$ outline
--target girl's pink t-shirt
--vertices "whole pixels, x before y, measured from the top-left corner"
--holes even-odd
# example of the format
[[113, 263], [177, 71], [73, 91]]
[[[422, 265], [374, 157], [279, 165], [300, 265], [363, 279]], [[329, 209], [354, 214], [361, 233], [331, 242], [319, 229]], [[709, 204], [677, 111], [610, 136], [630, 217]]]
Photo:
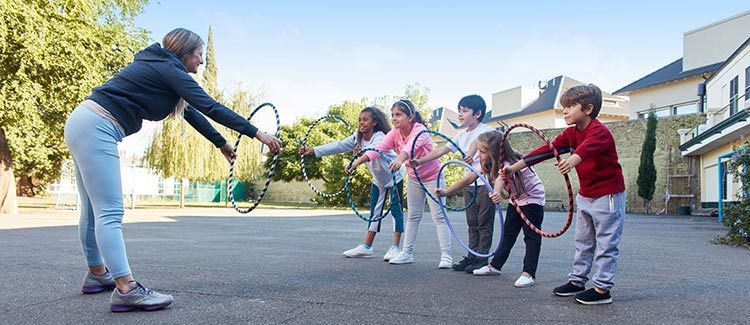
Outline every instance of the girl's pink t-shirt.
[[[411, 150], [412, 146], [415, 141], [415, 136], [421, 131], [427, 129], [422, 123], [414, 123], [409, 136], [403, 137], [400, 130], [395, 128], [388, 132], [384, 138], [373, 147], [384, 152], [391, 150], [398, 152], [405, 152], [410, 159], [416, 159], [424, 156], [434, 150], [430, 135], [426, 133], [421, 135], [416, 140], [416, 146], [414, 150], [414, 157], [411, 157]], [[436, 179], [440, 166], [440, 162], [436, 159], [422, 164], [416, 168], [422, 181], [430, 181]], [[408, 160], [405, 163], [408, 175], [415, 180], [414, 171]], [[371, 160], [380, 157], [378, 153], [373, 151], [369, 151], [364, 154]]]
[[[515, 183], [510, 181], [511, 193], [515, 198], [516, 203], [520, 206], [524, 206], [530, 204], [537, 204], [545, 207], [545, 190], [542, 181], [534, 171], [529, 166], [515, 173], [514, 177], [521, 177], [523, 180], [525, 192], [521, 189], [516, 188]], [[508, 167], [512, 164], [504, 160], [504, 166]]]

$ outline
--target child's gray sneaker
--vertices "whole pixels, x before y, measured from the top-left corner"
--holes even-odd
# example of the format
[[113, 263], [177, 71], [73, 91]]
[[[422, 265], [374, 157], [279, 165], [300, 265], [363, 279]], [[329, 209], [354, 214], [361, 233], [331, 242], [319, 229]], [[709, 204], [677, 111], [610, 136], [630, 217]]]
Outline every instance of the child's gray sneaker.
[[105, 271], [107, 272], [99, 276], [95, 275], [90, 272], [86, 272], [83, 282], [81, 291], [85, 294], [92, 294], [102, 292], [106, 290], [111, 290], [115, 288], [115, 279], [109, 271]]
[[119, 289], [114, 289], [112, 293], [110, 301], [111, 305], [111, 311], [116, 312], [124, 312], [137, 310], [150, 311], [162, 309], [172, 303], [174, 299], [171, 295], [162, 294], [151, 290], [143, 286], [136, 281], [132, 281], [137, 285], [133, 289], [126, 293], [120, 293]]

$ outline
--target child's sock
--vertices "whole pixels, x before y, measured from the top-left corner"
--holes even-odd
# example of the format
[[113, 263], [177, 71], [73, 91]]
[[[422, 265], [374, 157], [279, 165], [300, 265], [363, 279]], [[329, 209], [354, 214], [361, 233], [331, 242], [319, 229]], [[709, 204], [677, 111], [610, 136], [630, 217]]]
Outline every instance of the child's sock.
[[373, 248], [371, 247], [373, 246], [369, 245], [362, 243], [364, 244], [361, 244], [364, 248], [369, 249]]

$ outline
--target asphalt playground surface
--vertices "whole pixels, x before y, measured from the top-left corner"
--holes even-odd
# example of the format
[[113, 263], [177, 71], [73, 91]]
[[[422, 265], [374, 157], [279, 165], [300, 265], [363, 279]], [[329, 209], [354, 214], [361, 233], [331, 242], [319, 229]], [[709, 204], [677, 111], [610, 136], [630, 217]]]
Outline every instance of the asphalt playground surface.
[[[59, 216], [69, 221], [60, 224], [57, 216], [0, 216], [0, 228], [0, 324], [90, 324], [105, 323], [130, 324], [221, 324], [225, 323], [264, 324], [352, 324], [356, 323], [423, 324], [514, 323], [750, 323], [750, 250], [710, 243], [713, 238], [727, 231], [713, 218], [627, 215], [612, 305], [584, 306], [569, 298], [554, 297], [552, 289], [566, 281], [573, 257], [573, 227], [558, 239], [544, 239], [535, 287], [519, 289], [512, 286], [521, 271], [524, 247], [522, 234], [500, 276], [480, 277], [450, 270], [438, 270], [439, 250], [432, 219], [425, 213], [415, 248], [414, 265], [390, 265], [381, 260], [392, 238], [389, 229], [376, 237], [374, 259], [348, 259], [340, 254], [361, 241], [367, 224], [345, 211], [295, 210], [257, 210], [243, 217], [228, 209], [213, 209], [203, 215], [179, 216], [189, 210], [174, 212], [169, 217], [128, 215], [123, 226], [130, 263], [136, 279], [152, 289], [173, 295], [176, 301], [164, 310], [152, 312], [110, 313], [108, 293], [85, 295], [79, 291], [85, 265], [72, 215]], [[554, 232], [564, 224], [566, 214], [547, 211], [543, 228]], [[451, 219], [460, 232], [466, 230], [463, 214], [451, 212]], [[453, 239], [453, 259], [457, 262], [466, 251]], [[392, 229], [392, 219], [383, 228]]]

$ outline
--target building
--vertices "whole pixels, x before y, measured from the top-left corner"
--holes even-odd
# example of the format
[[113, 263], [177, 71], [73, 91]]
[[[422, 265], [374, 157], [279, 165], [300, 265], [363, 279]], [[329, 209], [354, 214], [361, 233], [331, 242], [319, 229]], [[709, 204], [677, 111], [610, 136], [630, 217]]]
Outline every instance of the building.
[[[492, 97], [492, 109], [485, 117], [483, 122], [499, 128], [504, 126], [522, 122], [532, 125], [539, 129], [558, 128], [568, 127], [563, 118], [562, 107], [558, 101], [565, 91], [572, 87], [583, 83], [569, 77], [560, 75], [537, 87], [520, 86], [495, 93]], [[598, 119], [605, 122], [629, 120], [628, 102], [627, 97], [612, 95], [603, 91], [603, 104]]]
[[[733, 148], [750, 134], [750, 99], [750, 38], [746, 38], [744, 42], [729, 55], [705, 82], [705, 110], [707, 122], [689, 130], [680, 130], [681, 140], [680, 150], [682, 155], [698, 158], [701, 184], [701, 208], [718, 208], [720, 217], [723, 203], [737, 200], [741, 186], [727, 170], [727, 162], [736, 154]], [[744, 13], [750, 18], [750, 14]]]
[[[451, 138], [455, 137], [461, 127], [458, 117], [458, 113], [454, 111], [447, 109], [444, 107], [440, 107], [434, 110], [433, 109], [429, 122], [433, 123], [437, 122], [438, 127], [437, 131]], [[433, 137], [434, 141], [441, 144], [446, 141], [439, 137]]]
[[625, 95], [630, 97], [630, 118], [645, 118], [652, 107], [658, 116], [676, 115], [702, 112], [704, 107], [702, 94], [704, 94], [702, 86], [737, 48], [741, 44], [750, 36], [750, 10], [726, 19], [683, 33], [683, 56], [661, 68], [652, 72], [614, 92], [615, 95]]

